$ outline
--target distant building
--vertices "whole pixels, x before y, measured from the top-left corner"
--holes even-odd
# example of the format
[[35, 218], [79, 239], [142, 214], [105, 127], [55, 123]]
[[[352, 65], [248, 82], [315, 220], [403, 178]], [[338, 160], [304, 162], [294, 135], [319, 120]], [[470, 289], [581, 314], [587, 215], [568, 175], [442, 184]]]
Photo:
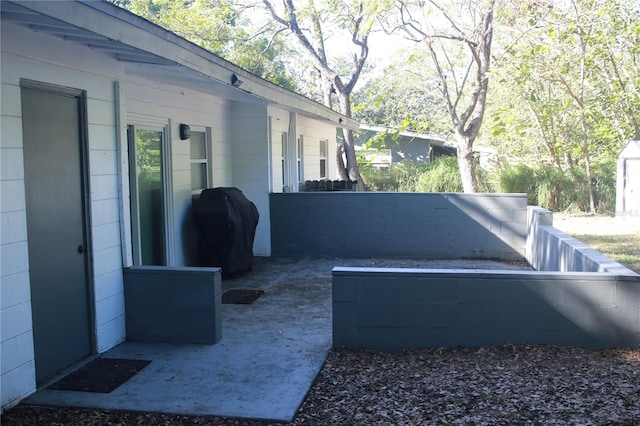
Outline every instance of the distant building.
[[[424, 134], [408, 131], [402, 131], [396, 135], [393, 129], [380, 126], [361, 125], [355, 141], [357, 152], [369, 162], [372, 166], [382, 168], [390, 167], [391, 165], [409, 161], [429, 163], [439, 156], [456, 156], [456, 151], [455, 145], [447, 140], [445, 136], [432, 134]], [[367, 149], [366, 144], [374, 137], [384, 137], [384, 148], [374, 149]]]
[[620, 153], [617, 158], [617, 174], [616, 197], [616, 216], [621, 217], [636, 217], [640, 216], [640, 140], [631, 140]]

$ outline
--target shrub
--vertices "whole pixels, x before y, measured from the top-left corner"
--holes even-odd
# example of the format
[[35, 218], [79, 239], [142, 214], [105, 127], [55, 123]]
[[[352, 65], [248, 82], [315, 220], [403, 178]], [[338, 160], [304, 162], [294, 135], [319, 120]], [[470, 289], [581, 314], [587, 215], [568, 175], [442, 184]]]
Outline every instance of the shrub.
[[[394, 165], [387, 169], [378, 169], [365, 164], [360, 165], [360, 174], [365, 185], [365, 189], [369, 191], [406, 192], [462, 192], [463, 188], [460, 176], [456, 157], [452, 156], [438, 157], [431, 163], [419, 163], [407, 162]], [[476, 166], [476, 173], [480, 192], [490, 192], [494, 190], [489, 181], [489, 174], [483, 169]]]
[[[584, 170], [580, 168], [575, 168], [565, 171], [550, 165], [543, 165], [535, 168], [525, 165], [508, 166], [498, 172], [499, 191], [508, 193], [525, 192], [528, 197], [528, 204], [535, 205], [554, 211], [562, 211], [587, 212], [590, 208], [588, 187]], [[615, 211], [615, 169], [613, 164], [596, 164], [592, 168], [592, 179], [594, 188], [597, 211], [601, 213], [611, 213]]]
[[526, 193], [529, 206], [530, 205], [536, 205], [538, 202], [536, 188], [536, 178], [534, 169], [524, 164], [519, 164], [515, 166], [508, 166], [504, 169], [498, 171], [499, 176], [497, 180], [499, 189], [500, 192], [509, 193]]
[[376, 168], [365, 164], [360, 166], [360, 173], [366, 190], [370, 191], [385, 192], [415, 192], [415, 187], [420, 176], [427, 168], [428, 164], [407, 162], [394, 165], [389, 168]]
[[575, 185], [571, 178], [561, 170], [554, 166], [548, 165], [542, 165], [535, 172], [536, 176], [534, 182], [537, 201], [537, 204], [552, 211], [564, 210], [571, 204], [572, 196], [575, 190]]
[[427, 169], [420, 175], [415, 188], [416, 192], [462, 192], [463, 188], [456, 157], [448, 156], [438, 158], [428, 165]]

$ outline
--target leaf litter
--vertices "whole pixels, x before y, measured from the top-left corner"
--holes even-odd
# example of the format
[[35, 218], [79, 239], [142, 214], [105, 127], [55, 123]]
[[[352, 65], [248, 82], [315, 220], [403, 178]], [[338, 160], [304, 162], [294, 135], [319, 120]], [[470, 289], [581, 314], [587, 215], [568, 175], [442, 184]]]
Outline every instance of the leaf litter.
[[[640, 425], [640, 349], [616, 349], [598, 350], [538, 345], [503, 345], [477, 348], [438, 348], [392, 352], [346, 349], [332, 349], [291, 425], [433, 425], [456, 424], [591, 425]], [[232, 425], [245, 426], [278, 424], [264, 421], [195, 416], [175, 416], [164, 414], [69, 408], [27, 406], [14, 407], [3, 415], [2, 424], [39, 425], [80, 424], [111, 425]]]

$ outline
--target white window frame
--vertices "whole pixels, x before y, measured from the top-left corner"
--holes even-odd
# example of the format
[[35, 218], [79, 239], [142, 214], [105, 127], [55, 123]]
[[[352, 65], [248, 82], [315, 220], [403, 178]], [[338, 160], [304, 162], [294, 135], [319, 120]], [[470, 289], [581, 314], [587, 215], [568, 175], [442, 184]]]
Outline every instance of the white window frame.
[[[206, 188], [195, 189], [191, 188], [192, 197], [199, 196], [202, 190], [211, 187], [213, 179], [212, 168], [213, 170], [211, 149], [212, 143], [212, 132], [211, 127], [192, 127], [192, 136], [194, 132], [204, 133], [205, 153], [205, 158], [195, 159], [191, 158], [191, 148], [190, 151], [190, 173], [192, 164], [205, 164]], [[188, 143], [191, 143], [190, 138]]]
[[[328, 139], [321, 139], [319, 142], [319, 163], [320, 171], [319, 175], [321, 180], [328, 180], [328, 163], [327, 159], [328, 151]], [[324, 161], [324, 168], [323, 165], [323, 159]]]
[[303, 135], [298, 135], [297, 142], [297, 149], [296, 153], [297, 159], [297, 180], [299, 184], [304, 184], [305, 181], [304, 176], [304, 139]]
[[289, 142], [289, 136], [287, 132], [281, 132], [281, 141], [282, 153], [281, 157], [282, 165], [282, 188], [284, 192], [288, 191], [289, 183], [288, 163], [289, 149], [288, 150]]
[[165, 263], [169, 266], [173, 264], [175, 257], [173, 227], [174, 218], [173, 209], [173, 182], [171, 142], [171, 125], [170, 121], [161, 124], [157, 121], [130, 120], [130, 124], [126, 125], [129, 132], [127, 136], [129, 160], [130, 202], [132, 239], [131, 240], [133, 265], [142, 265], [140, 225], [136, 157], [136, 130], [141, 129], [162, 132], [163, 156], [162, 160], [163, 174], [163, 192], [165, 213], [163, 218], [164, 234]]

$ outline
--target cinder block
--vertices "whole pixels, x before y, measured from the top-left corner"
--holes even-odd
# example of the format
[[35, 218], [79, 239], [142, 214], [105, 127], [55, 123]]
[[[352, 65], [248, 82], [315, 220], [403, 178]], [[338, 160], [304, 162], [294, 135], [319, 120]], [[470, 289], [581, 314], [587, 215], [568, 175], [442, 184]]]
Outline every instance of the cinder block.
[[398, 285], [401, 279], [391, 276], [381, 276], [379, 277], [372, 277], [360, 278], [358, 283], [359, 289], [359, 300], [364, 303], [385, 303], [391, 300], [396, 300], [398, 293], [401, 289]]
[[344, 302], [338, 301], [334, 299], [333, 304], [333, 311], [332, 309], [333, 316], [332, 320], [334, 325], [338, 326], [351, 325], [356, 324], [356, 303], [348, 302]]
[[363, 347], [360, 340], [360, 336], [359, 329], [354, 325], [339, 325], [334, 323], [332, 329], [332, 334], [333, 342], [332, 344], [334, 348], [345, 347], [354, 348]]
[[[458, 199], [456, 194], [306, 193], [294, 194], [270, 194], [272, 223], [272, 254], [290, 255], [279, 245], [290, 243], [292, 238], [299, 239], [301, 234], [315, 233], [334, 236], [323, 240], [317, 240], [315, 245], [306, 245], [299, 241], [295, 255], [323, 255], [327, 254], [358, 257], [374, 256], [450, 258], [471, 257], [499, 257], [493, 246], [483, 247], [485, 237], [470, 240], [468, 235], [478, 235], [481, 231], [490, 236], [488, 229], [498, 229], [498, 223], [481, 204], [493, 205], [497, 198], [488, 194], [460, 198], [462, 202], [456, 205], [447, 198]], [[523, 235], [516, 251], [509, 258], [524, 255], [524, 221], [518, 229]], [[339, 233], [332, 233], [336, 223], [343, 225]], [[288, 241], [277, 236], [284, 232], [288, 233]], [[509, 241], [498, 247], [502, 250], [508, 250]], [[334, 245], [337, 240], [345, 241], [341, 248]], [[457, 237], [451, 238], [452, 232], [456, 232]], [[300, 217], [305, 218], [306, 222], [302, 223]], [[521, 203], [526, 209], [526, 201]], [[302, 213], [299, 209], [304, 209], [307, 213]], [[312, 222], [312, 227], [304, 225]], [[344, 208], [350, 213], [346, 215]]]
[[134, 341], [151, 342], [196, 343], [215, 344], [222, 338], [222, 325], [220, 320], [221, 302], [221, 277], [220, 268], [179, 268], [142, 266], [124, 269], [124, 273], [127, 339]]
[[332, 277], [332, 297], [334, 302], [353, 301], [358, 300], [358, 290], [359, 286], [355, 278], [349, 277]]
[[404, 328], [382, 327], [359, 327], [358, 330], [359, 333], [360, 347], [365, 348], [383, 350], [397, 350], [407, 348], [406, 339], [407, 330]]
[[578, 278], [571, 279], [568, 277], [562, 282], [563, 296], [562, 303], [566, 305], [577, 305], [584, 306], [588, 308], [595, 307], [601, 307], [606, 308], [616, 306], [616, 288], [615, 277], [611, 276], [607, 277], [603, 276], [603, 280], [582, 280]]
[[364, 327], [383, 327], [387, 325], [382, 322], [382, 303], [357, 303], [353, 305], [355, 319], [355, 323], [359, 328]]

